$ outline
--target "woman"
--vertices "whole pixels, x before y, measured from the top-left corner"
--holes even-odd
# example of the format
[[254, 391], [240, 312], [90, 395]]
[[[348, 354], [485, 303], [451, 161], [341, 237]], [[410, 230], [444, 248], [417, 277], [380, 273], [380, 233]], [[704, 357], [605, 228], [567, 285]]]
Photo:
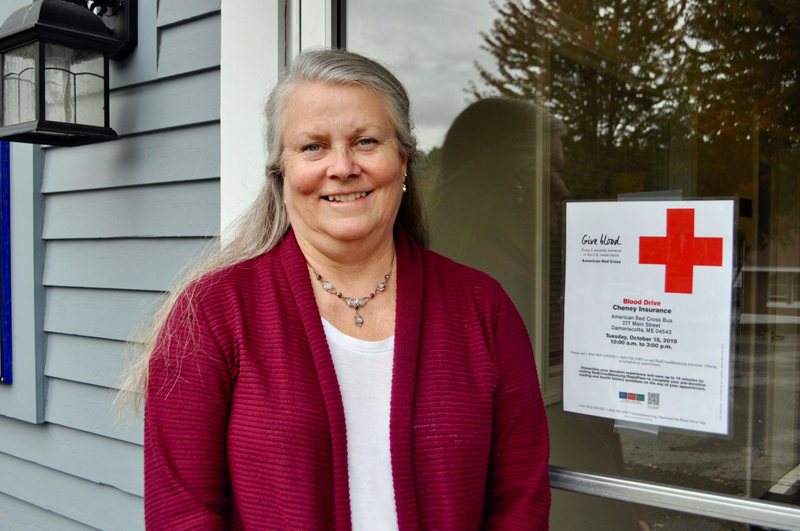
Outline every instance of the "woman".
[[427, 240], [415, 180], [417, 157], [405, 90], [392, 74], [372, 60], [340, 50], [303, 53], [272, 93], [267, 104], [269, 158], [266, 185], [233, 242], [191, 275], [168, 304], [149, 351], [140, 364], [140, 381], [146, 377], [145, 436], [145, 508], [147, 529], [280, 529], [546, 529], [549, 504], [547, 429], [530, 346], [520, 318], [495, 280], [425, 250]]

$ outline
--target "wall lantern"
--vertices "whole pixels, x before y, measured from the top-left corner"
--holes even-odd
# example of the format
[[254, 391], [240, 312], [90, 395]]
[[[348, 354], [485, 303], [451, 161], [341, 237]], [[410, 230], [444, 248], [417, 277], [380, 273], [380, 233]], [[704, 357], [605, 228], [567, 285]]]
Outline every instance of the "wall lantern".
[[120, 61], [128, 57], [137, 44], [137, 0], [40, 0], [12, 13], [0, 27], [0, 56], [2, 113], [0, 117], [0, 140], [66, 146], [74, 146], [119, 139], [117, 133], [109, 127], [109, 58]]

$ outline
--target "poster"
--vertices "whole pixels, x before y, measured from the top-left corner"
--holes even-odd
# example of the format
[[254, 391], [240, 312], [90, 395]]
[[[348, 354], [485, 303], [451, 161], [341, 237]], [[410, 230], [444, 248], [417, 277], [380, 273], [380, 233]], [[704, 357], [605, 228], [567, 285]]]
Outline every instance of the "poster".
[[732, 274], [734, 231], [734, 200], [687, 201], [575, 202], [567, 203], [565, 252], [564, 407], [566, 411], [647, 424], [721, 434], [728, 434]]

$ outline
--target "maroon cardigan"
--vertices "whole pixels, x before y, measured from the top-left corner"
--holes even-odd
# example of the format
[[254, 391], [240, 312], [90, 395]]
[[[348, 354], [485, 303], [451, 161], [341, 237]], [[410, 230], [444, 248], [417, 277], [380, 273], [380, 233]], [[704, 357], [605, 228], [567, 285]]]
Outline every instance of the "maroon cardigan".
[[[273, 251], [208, 276], [197, 283], [190, 313], [186, 297], [177, 305], [169, 321], [172, 332], [151, 359], [145, 421], [145, 513], [147, 530], [350, 530], [350, 520], [345, 418], [336, 376], [304, 258], [291, 231]], [[397, 304], [390, 418], [390, 438], [395, 496], [400, 530], [547, 530], [550, 499], [547, 465], [549, 450], [547, 425], [528, 336], [513, 305], [494, 279], [420, 248], [399, 229], [396, 234], [397, 260]]]

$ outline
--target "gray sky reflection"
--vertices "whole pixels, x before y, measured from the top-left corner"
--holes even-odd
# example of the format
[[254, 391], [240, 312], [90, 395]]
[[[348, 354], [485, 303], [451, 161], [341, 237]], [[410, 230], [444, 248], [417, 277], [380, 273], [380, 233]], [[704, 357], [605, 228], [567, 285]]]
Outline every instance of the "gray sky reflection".
[[497, 14], [488, 0], [411, 0], [403, 1], [381, 0], [348, 0], [347, 49], [375, 58], [390, 67], [406, 86], [411, 98], [413, 117], [421, 149], [427, 151], [436, 146], [440, 146], [451, 123], [466, 105], [468, 96], [464, 91], [470, 81], [477, 81], [478, 73], [474, 66], [476, 60], [486, 67], [493, 65], [492, 56], [479, 48], [483, 41], [479, 32], [489, 30]]

